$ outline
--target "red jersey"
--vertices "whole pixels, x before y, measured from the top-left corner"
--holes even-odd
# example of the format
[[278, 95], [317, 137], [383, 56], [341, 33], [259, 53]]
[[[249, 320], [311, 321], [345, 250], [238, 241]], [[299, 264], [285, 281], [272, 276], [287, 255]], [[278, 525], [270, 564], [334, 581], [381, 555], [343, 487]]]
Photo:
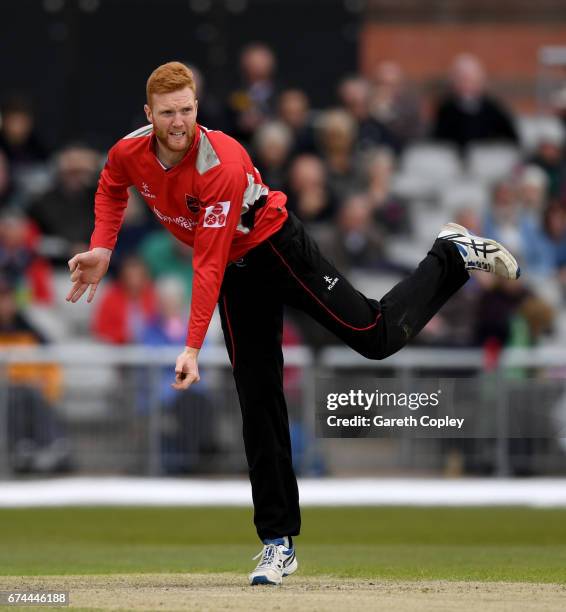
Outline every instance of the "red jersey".
[[231, 261], [236, 260], [280, 229], [287, 217], [286, 196], [282, 193], [268, 189], [244, 148], [234, 139], [219, 131], [211, 131], [197, 124], [193, 143], [181, 162], [169, 169], [164, 167], [155, 155], [155, 140], [151, 124], [128, 135], [116, 143], [109, 152], [107, 162], [101, 174], [95, 199], [95, 225], [90, 247], [114, 248], [128, 199], [127, 187], [135, 186], [161, 224], [177, 238], [194, 248], [192, 302], [186, 346], [201, 348], [217, 301], [226, 266]]

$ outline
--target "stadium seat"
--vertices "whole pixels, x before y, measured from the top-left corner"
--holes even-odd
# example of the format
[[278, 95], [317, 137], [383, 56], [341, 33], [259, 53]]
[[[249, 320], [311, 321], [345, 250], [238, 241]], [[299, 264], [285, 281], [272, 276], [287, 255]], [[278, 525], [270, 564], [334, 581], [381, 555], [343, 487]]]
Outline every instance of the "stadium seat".
[[394, 287], [402, 278], [394, 273], [379, 273], [353, 269], [349, 273], [348, 278], [355, 288], [366, 295], [375, 299], [380, 299]]
[[470, 146], [467, 156], [467, 165], [469, 173], [472, 177], [489, 185], [509, 175], [520, 160], [520, 153], [517, 148], [509, 145], [501, 144], [478, 144]]
[[442, 226], [447, 222], [451, 220], [451, 211], [437, 205], [433, 207], [422, 201], [414, 201], [410, 208], [410, 212], [411, 226], [413, 230], [414, 242], [420, 253], [419, 261], [429, 249]]
[[477, 181], [466, 180], [456, 182], [446, 187], [442, 194], [440, 201], [442, 208], [448, 215], [463, 209], [471, 209], [481, 215], [486, 209], [489, 203], [490, 197], [489, 191], [483, 183]]
[[564, 126], [558, 118], [553, 116], [523, 116], [518, 118], [518, 128], [523, 149], [531, 153], [543, 139], [548, 139], [561, 143], [563, 143], [566, 137]]
[[412, 176], [414, 181], [420, 180], [430, 190], [437, 190], [445, 184], [452, 181], [461, 175], [462, 169], [460, 160], [455, 149], [446, 145], [424, 143], [410, 146], [402, 156], [400, 167], [402, 176]]

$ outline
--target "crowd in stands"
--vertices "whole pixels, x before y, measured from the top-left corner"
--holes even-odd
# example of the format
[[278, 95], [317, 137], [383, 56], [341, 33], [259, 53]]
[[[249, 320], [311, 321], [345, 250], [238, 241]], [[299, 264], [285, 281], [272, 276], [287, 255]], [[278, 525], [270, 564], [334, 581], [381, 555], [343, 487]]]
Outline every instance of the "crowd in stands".
[[[446, 91], [438, 100], [431, 100], [403, 75], [403, 67], [392, 61], [381, 61], [369, 76], [345, 75], [325, 108], [311, 108], [308, 92], [293, 86], [283, 86], [272, 49], [260, 43], [243, 48], [240, 58], [241, 83], [223, 102], [207, 89], [203, 75], [194, 67], [199, 99], [199, 122], [209, 128], [227, 131], [247, 147], [266, 184], [288, 194], [288, 208], [305, 222], [327, 256], [378, 298], [388, 278], [391, 285], [420, 260], [443, 222], [459, 220], [475, 231], [502, 241], [518, 256], [524, 276], [516, 286], [479, 274], [430, 324], [416, 342], [441, 346], [478, 346], [494, 341], [501, 346], [513, 344], [517, 317], [526, 323], [528, 344], [561, 339], [561, 315], [566, 284], [566, 214], [565, 99], [556, 97], [556, 113], [541, 120], [515, 116], [503, 101], [490, 91], [485, 71], [477, 58], [467, 53], [454, 58], [446, 77]], [[126, 217], [112, 263], [111, 275], [80, 322], [36, 314], [40, 312], [61, 313], [67, 287], [66, 262], [73, 254], [86, 249], [93, 226], [93, 199], [105, 154], [82, 142], [65, 143], [54, 152], [44, 148], [29, 99], [7, 92], [1, 102], [0, 153], [0, 280], [14, 295], [21, 312], [33, 315], [44, 337], [54, 342], [82, 337], [116, 345], [182, 338], [176, 327], [184, 327], [187, 318], [168, 322], [161, 309], [156, 283], [176, 279], [184, 289], [185, 306], [190, 302], [191, 252], [162, 229], [136, 190], [132, 188]], [[309, 344], [313, 329], [299, 318], [295, 322], [296, 333]], [[316, 346], [333, 341], [325, 336]]]

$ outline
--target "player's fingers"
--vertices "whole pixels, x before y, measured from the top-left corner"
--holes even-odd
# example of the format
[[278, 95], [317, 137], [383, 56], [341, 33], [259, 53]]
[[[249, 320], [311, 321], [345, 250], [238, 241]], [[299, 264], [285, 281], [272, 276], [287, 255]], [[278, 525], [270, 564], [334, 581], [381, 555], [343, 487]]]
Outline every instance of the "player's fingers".
[[71, 301], [73, 296], [75, 292], [78, 288], [80, 284], [75, 282], [71, 288], [69, 292], [66, 297], [66, 301]]
[[199, 376], [192, 373], [188, 374], [184, 372], [176, 372], [175, 381], [172, 385], [173, 388], [177, 390], [184, 390], [188, 389], [191, 385], [200, 380]]
[[93, 283], [90, 287], [89, 295], [88, 295], [87, 299], [87, 303], [91, 303], [94, 298], [98, 285], [98, 283]]
[[77, 287], [73, 293], [71, 300], [72, 303], [76, 303], [82, 296], [86, 291], [88, 289], [89, 285], [88, 283], [82, 283], [77, 285]]

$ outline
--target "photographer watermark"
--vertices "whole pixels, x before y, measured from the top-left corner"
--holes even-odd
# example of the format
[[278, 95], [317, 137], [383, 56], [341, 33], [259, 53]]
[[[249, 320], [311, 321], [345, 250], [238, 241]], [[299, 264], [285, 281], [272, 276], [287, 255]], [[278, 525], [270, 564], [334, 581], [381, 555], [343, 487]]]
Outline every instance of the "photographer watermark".
[[519, 397], [511, 392], [513, 384], [508, 388], [494, 380], [473, 378], [450, 379], [408, 378], [403, 379], [366, 377], [344, 378], [318, 379], [316, 394], [316, 433], [318, 437], [341, 438], [376, 437], [452, 438], [551, 438], [565, 435], [563, 425], [534, 413], [535, 406], [540, 407], [540, 400], [534, 406], [531, 398]]

